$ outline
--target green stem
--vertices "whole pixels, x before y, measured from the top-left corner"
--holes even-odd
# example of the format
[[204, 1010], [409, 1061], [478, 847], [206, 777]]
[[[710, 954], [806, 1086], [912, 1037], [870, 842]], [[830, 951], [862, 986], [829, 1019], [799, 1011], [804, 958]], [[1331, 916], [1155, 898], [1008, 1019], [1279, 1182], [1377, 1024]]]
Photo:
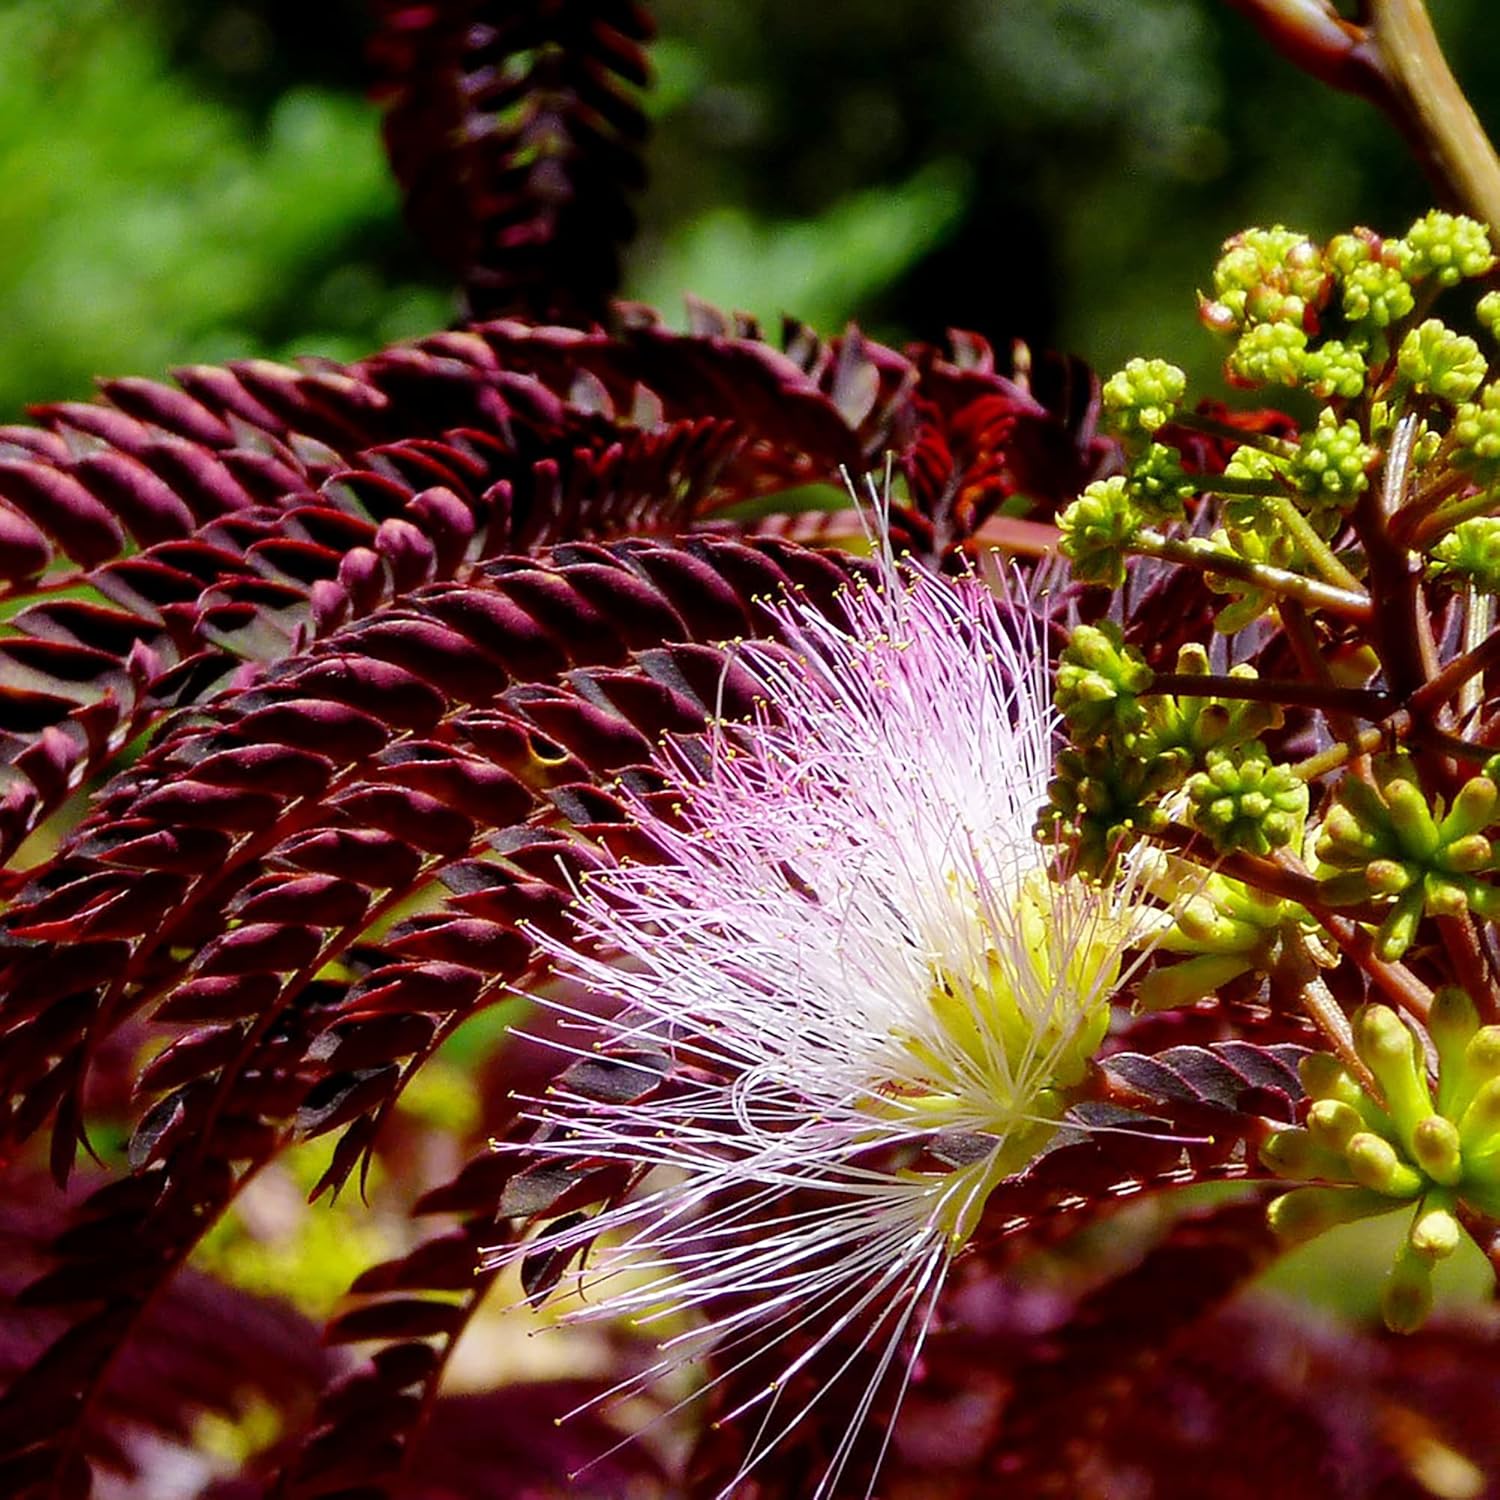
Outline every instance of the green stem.
[[[1197, 412], [1179, 412], [1173, 418], [1171, 426], [1198, 432], [1208, 436], [1234, 442], [1239, 445], [1253, 447], [1277, 457], [1290, 457], [1296, 453], [1296, 445], [1268, 434], [1251, 431]], [[1212, 482], [1204, 484], [1204, 489], [1216, 489], [1226, 476], [1203, 476]]]
[[1270, 499], [1282, 493], [1280, 485], [1274, 480], [1218, 474], [1206, 479], [1198, 485], [1201, 493], [1225, 497], [1250, 497]]
[[1292, 501], [1285, 494], [1276, 496], [1274, 504], [1277, 516], [1309, 559], [1327, 581], [1338, 587], [1357, 592], [1361, 591], [1361, 583], [1339, 560], [1336, 555]]
[[1494, 511], [1497, 500], [1496, 491], [1492, 486], [1459, 500], [1446, 503], [1426, 515], [1411, 529], [1408, 544], [1415, 551], [1424, 552], [1435, 542], [1462, 522], [1475, 516], [1490, 514]]
[[1311, 782], [1339, 767], [1355, 756], [1376, 752], [1387, 740], [1387, 730], [1380, 728], [1374, 728], [1362, 732], [1354, 738], [1334, 744], [1290, 766], [1291, 773], [1306, 782]]
[[1129, 550], [1140, 555], [1151, 556], [1197, 568], [1202, 571], [1232, 578], [1326, 611], [1359, 624], [1370, 624], [1375, 611], [1367, 594], [1340, 587], [1271, 566], [1254, 563], [1222, 549], [1203, 538], [1180, 540], [1165, 537], [1149, 528], [1138, 533]]
[[1369, 23], [1366, 29], [1389, 88], [1389, 98], [1381, 102], [1424, 159], [1425, 166], [1445, 184], [1470, 213], [1491, 226], [1500, 226], [1500, 159], [1444, 58], [1423, 0], [1368, 0]]

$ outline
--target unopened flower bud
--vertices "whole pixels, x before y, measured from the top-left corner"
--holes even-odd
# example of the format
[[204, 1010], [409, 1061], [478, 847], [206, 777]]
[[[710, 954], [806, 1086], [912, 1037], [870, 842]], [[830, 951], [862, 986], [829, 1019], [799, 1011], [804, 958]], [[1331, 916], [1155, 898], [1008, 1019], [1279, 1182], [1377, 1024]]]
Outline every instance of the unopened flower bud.
[[1264, 1165], [1279, 1176], [1300, 1179], [1319, 1179], [1336, 1182], [1353, 1180], [1348, 1164], [1343, 1157], [1316, 1143], [1308, 1131], [1299, 1128], [1275, 1132], [1262, 1143], [1259, 1154]]
[[1376, 1214], [1390, 1211], [1391, 1205], [1387, 1198], [1363, 1189], [1343, 1187], [1309, 1186], [1294, 1189], [1273, 1200], [1267, 1210], [1269, 1224], [1277, 1234], [1294, 1243], [1311, 1239], [1339, 1225]]
[[1492, 1078], [1480, 1086], [1460, 1119], [1458, 1130], [1466, 1157], [1469, 1153], [1479, 1154], [1495, 1135], [1500, 1132], [1500, 1078]]
[[1470, 834], [1481, 832], [1493, 822], [1500, 797], [1500, 788], [1486, 776], [1480, 775], [1469, 778], [1458, 792], [1442, 824], [1442, 833], [1445, 839], [1452, 840]]
[[1418, 1123], [1413, 1133], [1413, 1154], [1419, 1166], [1434, 1181], [1447, 1186], [1457, 1183], [1463, 1172], [1459, 1132], [1452, 1121], [1439, 1114], [1433, 1114]]
[[1442, 862], [1445, 868], [1456, 873], [1477, 873], [1490, 867], [1493, 859], [1493, 852], [1490, 840], [1483, 835], [1475, 833], [1457, 839], [1445, 846], [1442, 855]]
[[1422, 1176], [1408, 1164], [1402, 1161], [1393, 1146], [1383, 1138], [1370, 1132], [1361, 1132], [1353, 1137], [1346, 1148], [1345, 1155], [1351, 1175], [1358, 1184], [1390, 1197], [1413, 1198], [1424, 1186]]
[[1298, 1068], [1300, 1080], [1308, 1095], [1315, 1099], [1332, 1099], [1356, 1107], [1365, 1099], [1364, 1092], [1353, 1074], [1332, 1053], [1310, 1052], [1301, 1059]]
[[1437, 991], [1427, 1020], [1427, 1027], [1438, 1056], [1438, 1110], [1451, 1118], [1456, 1116], [1454, 1097], [1465, 1068], [1466, 1049], [1478, 1030], [1478, 1012], [1467, 992], [1454, 986], [1444, 986]]
[[1403, 850], [1408, 854], [1424, 860], [1436, 853], [1440, 843], [1440, 835], [1426, 798], [1414, 783], [1403, 778], [1396, 778], [1387, 783], [1384, 790], [1390, 821], [1401, 839]]
[[1397, 895], [1409, 887], [1413, 878], [1405, 865], [1390, 859], [1374, 859], [1365, 868], [1365, 881], [1371, 891], [1380, 895]]
[[1423, 1325], [1431, 1311], [1433, 1299], [1431, 1261], [1404, 1246], [1394, 1264], [1382, 1292], [1382, 1312], [1387, 1328], [1396, 1333], [1414, 1333]]
[[1314, 1141], [1332, 1151], [1342, 1153], [1353, 1136], [1365, 1128], [1365, 1123], [1359, 1112], [1349, 1105], [1337, 1100], [1323, 1099], [1314, 1102], [1307, 1113], [1307, 1129]]
[[1409, 1141], [1418, 1122], [1434, 1112], [1424, 1068], [1419, 1065], [1413, 1036], [1397, 1014], [1385, 1005], [1373, 1004], [1362, 1007], [1355, 1015], [1353, 1028], [1356, 1049], [1379, 1083], [1388, 1110], [1403, 1140]]
[[1418, 1212], [1409, 1234], [1409, 1243], [1415, 1253], [1430, 1261], [1447, 1258], [1456, 1251], [1464, 1236], [1462, 1228], [1455, 1216], [1447, 1208], [1437, 1207]]

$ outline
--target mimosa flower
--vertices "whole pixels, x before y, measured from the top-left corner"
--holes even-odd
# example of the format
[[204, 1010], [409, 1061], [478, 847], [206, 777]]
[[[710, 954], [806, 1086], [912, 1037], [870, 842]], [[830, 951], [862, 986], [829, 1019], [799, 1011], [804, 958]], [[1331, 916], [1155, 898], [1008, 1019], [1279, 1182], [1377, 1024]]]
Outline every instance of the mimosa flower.
[[1005, 605], [977, 578], [945, 579], [883, 559], [874, 581], [850, 591], [841, 623], [792, 598], [777, 609], [785, 644], [743, 644], [737, 658], [763, 686], [765, 705], [751, 725], [717, 725], [705, 742], [667, 743], [658, 757], [675, 805], [673, 822], [641, 801], [634, 810], [664, 854], [661, 864], [620, 863], [592, 876], [578, 894], [579, 945], [545, 944], [560, 967], [618, 1006], [603, 1051], [656, 1050], [673, 1060], [670, 1084], [633, 1102], [603, 1103], [558, 1089], [533, 1107], [543, 1138], [524, 1149], [581, 1165], [613, 1160], [639, 1172], [633, 1195], [581, 1223], [542, 1233], [549, 1250], [595, 1245], [584, 1280], [595, 1294], [569, 1318], [698, 1319], [631, 1388], [715, 1348], [721, 1377], [774, 1347], [788, 1350], [780, 1376], [721, 1422], [762, 1407], [739, 1478], [803, 1419], [823, 1389], [778, 1411], [791, 1377], [825, 1354], [841, 1374], [863, 1363], [866, 1379], [849, 1431], [811, 1496], [830, 1494], [884, 1382], [904, 1388], [947, 1273], [994, 1187], [1045, 1148], [1101, 1041], [1135, 919], [1127, 891], [1053, 876], [1032, 831], [1046, 795], [1056, 730], [1039, 621], [1018, 585]]

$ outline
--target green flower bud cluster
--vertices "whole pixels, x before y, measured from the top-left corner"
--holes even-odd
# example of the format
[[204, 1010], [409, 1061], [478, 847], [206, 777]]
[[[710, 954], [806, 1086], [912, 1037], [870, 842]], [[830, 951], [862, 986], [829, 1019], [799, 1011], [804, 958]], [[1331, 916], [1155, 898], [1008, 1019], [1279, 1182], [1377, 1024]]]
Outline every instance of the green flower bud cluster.
[[1063, 714], [1076, 743], [1086, 744], [1104, 736], [1122, 740], [1143, 728], [1147, 714], [1139, 696], [1149, 690], [1154, 675], [1141, 654], [1125, 644], [1118, 626], [1108, 620], [1097, 625], [1077, 625], [1060, 657], [1055, 686], [1055, 703]]
[[[1108, 620], [1075, 627], [1059, 661], [1055, 697], [1076, 746], [1106, 741], [1121, 755], [1154, 759], [1170, 755], [1178, 769], [1174, 785], [1212, 750], [1225, 750], [1252, 740], [1267, 728], [1279, 727], [1284, 717], [1278, 705], [1250, 700], [1151, 692], [1155, 675], [1138, 649], [1124, 643], [1120, 627]], [[1195, 643], [1180, 648], [1175, 670], [1181, 675], [1208, 675], [1208, 654]], [[1249, 664], [1238, 664], [1228, 676], [1253, 681], [1258, 674]]]
[[1161, 870], [1146, 873], [1143, 882], [1173, 915], [1172, 924], [1156, 936], [1157, 953], [1191, 954], [1179, 963], [1159, 964], [1138, 984], [1136, 1006], [1149, 1011], [1186, 1006], [1216, 993], [1223, 985], [1252, 970], [1264, 971], [1275, 967], [1289, 928], [1301, 929], [1306, 940], [1307, 914], [1297, 904], [1265, 894], [1231, 878], [1176, 859], [1164, 858]]
[[1500, 891], [1482, 877], [1497, 865], [1491, 842], [1481, 831], [1494, 823], [1500, 792], [1489, 776], [1473, 776], [1459, 791], [1445, 816], [1441, 804], [1433, 811], [1408, 760], [1396, 756], [1378, 768], [1376, 786], [1351, 773], [1343, 777], [1315, 844], [1322, 897], [1334, 906], [1372, 900], [1389, 904], [1375, 941], [1377, 954], [1387, 962], [1400, 958], [1411, 944], [1422, 915], [1459, 915], [1470, 910], [1486, 918], [1500, 917]]
[[1368, 372], [1366, 359], [1362, 351], [1340, 340], [1327, 339], [1316, 349], [1309, 350], [1302, 363], [1301, 380], [1319, 399], [1326, 400], [1336, 397], [1352, 400], [1364, 391]]
[[1126, 479], [1127, 493], [1142, 520], [1157, 523], [1183, 519], [1185, 500], [1197, 491], [1197, 482], [1182, 469], [1180, 453], [1177, 449], [1153, 442], [1132, 461]]
[[[1283, 721], [1278, 705], [1250, 700], [1153, 692], [1155, 675], [1140, 652], [1125, 643], [1118, 625], [1105, 621], [1076, 626], [1059, 662], [1055, 695], [1075, 747], [1060, 760], [1049, 809], [1040, 822], [1044, 836], [1061, 813], [1066, 829], [1084, 831], [1090, 845], [1088, 868], [1099, 870], [1124, 843], [1157, 821], [1160, 797], [1180, 787], [1197, 766], [1207, 770], [1188, 785], [1216, 788], [1203, 794], [1200, 825], [1223, 847], [1245, 847], [1260, 853], [1300, 839], [1307, 798], [1305, 785], [1270, 762], [1255, 736]], [[1209, 659], [1203, 648], [1191, 644], [1180, 649], [1176, 668], [1180, 675], [1208, 675]], [[1230, 670], [1232, 678], [1255, 679], [1255, 669], [1243, 663]]]
[[1366, 324], [1372, 329], [1383, 329], [1410, 314], [1416, 301], [1404, 269], [1409, 256], [1402, 241], [1385, 241], [1368, 229], [1356, 228], [1353, 232], [1336, 236], [1329, 242], [1324, 256], [1339, 279], [1343, 315], [1352, 324]]
[[[1441, 287], [1484, 273], [1495, 263], [1485, 226], [1465, 217], [1433, 212], [1418, 220], [1403, 239], [1386, 240], [1364, 228], [1334, 237], [1325, 248], [1286, 228], [1248, 231], [1227, 241], [1214, 274], [1214, 296], [1200, 299], [1200, 316], [1209, 329], [1237, 340], [1226, 361], [1227, 377], [1237, 384], [1305, 386], [1322, 400], [1351, 400], [1363, 394], [1371, 369], [1384, 365], [1387, 342], [1418, 306], [1414, 285], [1429, 279]], [[1402, 346], [1402, 375], [1418, 389], [1451, 401], [1466, 400], [1478, 383], [1473, 377], [1478, 351], [1434, 321], [1426, 335], [1409, 334]]]
[[1464, 216], [1433, 210], [1417, 221], [1404, 237], [1407, 276], [1415, 282], [1432, 276], [1440, 286], [1452, 286], [1462, 279], [1486, 275], [1496, 265], [1488, 231], [1482, 223]]
[[1276, 324], [1304, 328], [1326, 303], [1334, 281], [1318, 245], [1300, 233], [1277, 226], [1270, 229], [1249, 229], [1226, 240], [1213, 276], [1214, 296], [1202, 302], [1203, 319], [1219, 331], [1236, 331], [1254, 325]]
[[1432, 317], [1407, 333], [1398, 349], [1398, 371], [1418, 393], [1430, 394], [1452, 403], [1467, 402], [1479, 388], [1488, 372], [1487, 362], [1472, 338], [1455, 333], [1439, 320]]
[[1061, 535], [1060, 549], [1071, 564], [1074, 576], [1080, 581], [1098, 583], [1114, 589], [1122, 585], [1125, 578], [1125, 555], [1144, 523], [1124, 476], [1116, 476], [1089, 484], [1058, 518]]
[[[1162, 359], [1133, 359], [1104, 383], [1101, 401], [1126, 450], [1128, 472], [1092, 483], [1060, 515], [1061, 549], [1078, 581], [1119, 588], [1132, 552], [1168, 557], [1201, 569], [1211, 590], [1228, 596], [1215, 621], [1220, 632], [1234, 633], [1258, 621], [1290, 596], [1304, 603], [1325, 586], [1356, 594], [1367, 562], [1346, 524], [1369, 489], [1399, 425], [1403, 433], [1402, 491], [1419, 548], [1424, 551], [1486, 504], [1478, 486], [1500, 485], [1500, 381], [1485, 387], [1488, 365], [1476, 342], [1433, 317], [1415, 322], [1429, 300], [1413, 291], [1424, 280], [1431, 290], [1482, 272], [1494, 263], [1487, 230], [1472, 220], [1436, 212], [1419, 219], [1404, 239], [1383, 239], [1365, 228], [1336, 236], [1325, 246], [1284, 227], [1248, 230], [1227, 241], [1200, 309], [1205, 323], [1234, 340], [1224, 366], [1230, 380], [1244, 386], [1282, 385], [1306, 389], [1327, 405], [1297, 440], [1248, 434], [1219, 477], [1185, 471], [1183, 453], [1153, 437], [1168, 422], [1223, 438], [1226, 422], [1206, 411], [1187, 411], [1184, 371]], [[1216, 507], [1214, 527], [1174, 536], [1195, 496]], [[1489, 321], [1500, 331], [1500, 294], [1495, 294]]]
[[1186, 375], [1180, 368], [1160, 359], [1133, 358], [1105, 382], [1102, 389], [1103, 405], [1113, 427], [1123, 437], [1153, 434], [1159, 427], [1170, 421], [1182, 402], [1186, 389]]
[[[1254, 528], [1216, 529], [1208, 538], [1213, 549], [1236, 556], [1247, 562], [1285, 569], [1293, 567], [1299, 560], [1298, 550], [1290, 538], [1269, 522]], [[1277, 598], [1270, 590], [1235, 577], [1214, 573], [1211, 569], [1205, 573], [1205, 582], [1210, 591], [1230, 596], [1232, 602], [1220, 609], [1215, 618], [1215, 629], [1224, 634], [1231, 634], [1249, 625], [1275, 606]]]
[[1308, 808], [1308, 787], [1289, 770], [1273, 763], [1262, 744], [1257, 742], [1227, 750], [1217, 749], [1208, 752], [1205, 770], [1192, 776], [1186, 784], [1191, 824], [1209, 837], [1219, 852], [1241, 849], [1263, 856], [1275, 849], [1300, 844]]
[[1274, 1200], [1268, 1211], [1273, 1227], [1292, 1240], [1307, 1240], [1340, 1223], [1410, 1205], [1413, 1210], [1408, 1232], [1383, 1291], [1385, 1321], [1396, 1332], [1419, 1328], [1432, 1306], [1432, 1268], [1456, 1249], [1465, 1235], [1457, 1211], [1464, 1206], [1490, 1216], [1500, 1214], [1500, 1026], [1481, 1027], [1471, 999], [1458, 989], [1444, 989], [1437, 996], [1427, 1023], [1439, 1064], [1435, 1094], [1415, 1036], [1394, 1011], [1380, 1004], [1364, 1006], [1353, 1018], [1354, 1049], [1376, 1087], [1373, 1091], [1333, 1056], [1317, 1052], [1304, 1058], [1299, 1072], [1311, 1101], [1303, 1127], [1272, 1134], [1261, 1148], [1262, 1162], [1279, 1175], [1327, 1185], [1300, 1187]]
[[[1150, 697], [1148, 721], [1134, 748], [1147, 755], [1181, 754], [1185, 768], [1203, 764], [1207, 752], [1249, 742], [1268, 729], [1280, 728], [1284, 713], [1277, 704], [1246, 699], [1225, 700], [1215, 696], [1157, 694]], [[1207, 675], [1211, 669], [1207, 652], [1195, 642], [1180, 647], [1174, 670], [1180, 675]], [[1228, 677], [1253, 681], [1258, 675], [1255, 668], [1243, 662], [1229, 669]]]
[[1276, 384], [1295, 386], [1302, 383], [1307, 356], [1308, 336], [1300, 326], [1283, 323], [1264, 323], [1251, 326], [1241, 336], [1226, 362], [1226, 373], [1233, 383], [1249, 387]]
[[1331, 505], [1341, 510], [1349, 509], [1369, 484], [1369, 472], [1379, 458], [1378, 450], [1364, 442], [1359, 424], [1351, 420], [1340, 422], [1328, 408], [1320, 413], [1317, 425], [1301, 437], [1297, 454], [1290, 466], [1292, 478], [1299, 492], [1315, 505]]
[[1432, 550], [1429, 571], [1432, 577], [1450, 575], [1467, 581], [1482, 592], [1500, 595], [1500, 517], [1478, 517], [1462, 522], [1437, 542]]
[[1492, 291], [1483, 295], [1476, 305], [1476, 315], [1482, 327], [1494, 338], [1500, 338], [1500, 292]]
[[[1282, 529], [1267, 501], [1271, 495], [1290, 492], [1289, 459], [1250, 445], [1241, 445], [1231, 456], [1224, 468], [1224, 479], [1263, 487], [1263, 493], [1226, 493], [1223, 502], [1223, 514], [1235, 538], [1243, 531], [1256, 531], [1266, 542], [1280, 536]], [[1213, 481], [1208, 479], [1205, 486], [1212, 487]]]
[[1058, 755], [1055, 778], [1048, 785], [1048, 802], [1039, 815], [1036, 835], [1044, 841], [1062, 843], [1075, 853], [1079, 869], [1085, 874], [1100, 875], [1111, 869], [1122, 851], [1164, 820], [1156, 802], [1182, 772], [1161, 756], [1148, 763], [1137, 759], [1124, 760], [1109, 746], [1101, 742], [1082, 750], [1068, 749]]
[[1450, 436], [1453, 446], [1452, 461], [1455, 467], [1470, 473], [1480, 483], [1491, 484], [1500, 479], [1500, 381], [1486, 385], [1478, 393], [1478, 400], [1466, 402], [1459, 407], [1450, 429]]

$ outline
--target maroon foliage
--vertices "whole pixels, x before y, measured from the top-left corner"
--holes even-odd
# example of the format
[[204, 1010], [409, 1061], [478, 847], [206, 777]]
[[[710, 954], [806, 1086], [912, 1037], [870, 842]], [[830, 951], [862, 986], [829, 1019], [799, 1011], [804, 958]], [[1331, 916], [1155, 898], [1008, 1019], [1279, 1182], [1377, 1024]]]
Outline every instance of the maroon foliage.
[[[564, 989], [570, 1010], [469, 1040], [528, 989], [569, 984], [538, 958], [537, 933], [568, 936], [575, 883], [605, 857], [656, 859], [631, 797], [662, 800], [653, 752], [758, 706], [732, 643], [776, 634], [770, 603], [789, 594], [836, 618], [863, 528], [855, 509], [804, 511], [805, 491], [891, 473], [894, 540], [937, 568], [995, 541], [1029, 556], [1052, 550], [1057, 509], [1121, 459], [1099, 430], [1099, 382], [1077, 361], [1014, 349], [1007, 374], [978, 334], [896, 351], [852, 329], [830, 340], [789, 319], [773, 345], [750, 320], [690, 302], [690, 332], [671, 333], [649, 309], [608, 304], [641, 170], [649, 17], [631, 0], [380, 0], [374, 44], [391, 158], [413, 224], [459, 278], [475, 321], [352, 364], [249, 361], [104, 383], [98, 402], [49, 404], [0, 434], [0, 852], [6, 859], [0, 944], [0, 1494], [75, 1500], [99, 1480], [155, 1484], [154, 1462], [191, 1460], [204, 1418], [273, 1417], [274, 1433], [237, 1474], [199, 1462], [191, 1482], [219, 1500], [452, 1500], [456, 1496], [712, 1494], [738, 1471], [747, 1436], [733, 1414], [774, 1367], [719, 1356], [703, 1406], [723, 1429], [661, 1411], [665, 1436], [620, 1447], [608, 1387], [641, 1365], [641, 1348], [604, 1337], [618, 1371], [461, 1389], [459, 1340], [484, 1332], [485, 1250], [542, 1222], [573, 1224], [631, 1186], [609, 1159], [562, 1167], [528, 1147], [523, 1101], [562, 1081], [573, 1098], [617, 1101], [683, 1085], [665, 1056], [590, 1051], [599, 999]], [[1433, 1330], [1397, 1358], [1381, 1340], [1302, 1328], [1238, 1293], [1270, 1256], [1256, 1147], [1296, 1112], [1304, 1025], [1247, 986], [1181, 1016], [1125, 1018], [1052, 1148], [995, 1190], [954, 1274], [895, 1428], [890, 1390], [864, 1415], [840, 1395], [817, 1406], [755, 1474], [759, 1496], [803, 1495], [858, 1416], [869, 1418], [844, 1477], [858, 1494], [891, 1437], [883, 1494], [1413, 1495], [1435, 1444], [1495, 1473], [1496, 1344], [1483, 1330]], [[306, 1176], [313, 1203], [369, 1187], [391, 1238], [320, 1332], [292, 1309], [211, 1279], [190, 1263], [205, 1234], [320, 1137], [328, 1152]], [[1201, 580], [1140, 567], [1117, 612], [1159, 666], [1205, 632], [1211, 602]], [[431, 1123], [412, 1100], [456, 1056], [480, 1080], [477, 1123]], [[542, 1248], [521, 1263], [521, 1293], [541, 1302], [576, 1263]], [[795, 1403], [837, 1370], [864, 1331], [848, 1328], [796, 1374]], [[1229, 439], [1183, 438], [1193, 466], [1221, 468]], [[1212, 1184], [1214, 1208], [1175, 1214], [1166, 1190]], [[1220, 423], [1283, 433], [1285, 417], [1214, 412]]]
[[461, 282], [474, 317], [513, 313], [569, 321], [598, 319], [618, 279], [618, 249], [634, 229], [628, 198], [645, 180], [640, 154], [648, 126], [637, 96], [649, 77], [641, 45], [653, 34], [649, 16], [635, 0], [460, 0], [442, 5], [380, 0], [381, 24], [371, 47], [388, 103], [385, 136], [394, 174], [405, 192], [408, 219]]

